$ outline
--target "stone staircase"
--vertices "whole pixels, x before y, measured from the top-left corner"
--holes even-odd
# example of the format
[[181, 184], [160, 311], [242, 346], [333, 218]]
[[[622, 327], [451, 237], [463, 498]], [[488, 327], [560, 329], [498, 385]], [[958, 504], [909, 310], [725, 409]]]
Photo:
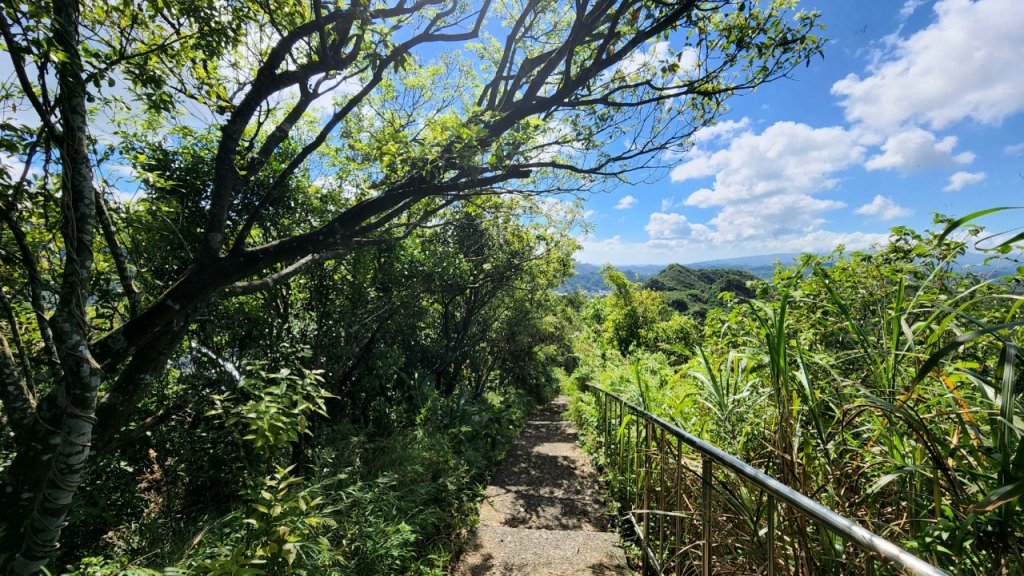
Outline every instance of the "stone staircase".
[[604, 501], [596, 471], [577, 446], [575, 429], [561, 417], [567, 406], [566, 398], [558, 398], [545, 407], [528, 423], [502, 468], [486, 491], [480, 512], [480, 524], [470, 537], [466, 551], [452, 572], [453, 576], [514, 575], [559, 576], [582, 575], [618, 576], [630, 574], [617, 536], [605, 515]]

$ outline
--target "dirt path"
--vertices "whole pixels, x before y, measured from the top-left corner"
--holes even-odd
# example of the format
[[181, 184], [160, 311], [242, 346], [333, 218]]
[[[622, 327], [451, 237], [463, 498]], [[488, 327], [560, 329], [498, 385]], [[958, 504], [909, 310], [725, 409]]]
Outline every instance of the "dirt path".
[[561, 396], [546, 406], [528, 423], [505, 463], [487, 489], [480, 513], [480, 525], [471, 536], [465, 553], [453, 572], [453, 576], [514, 575], [558, 576], [581, 575], [619, 576], [630, 574], [617, 537], [604, 514], [603, 497], [595, 470], [576, 444], [576, 434], [572, 425], [561, 418], [568, 401]]

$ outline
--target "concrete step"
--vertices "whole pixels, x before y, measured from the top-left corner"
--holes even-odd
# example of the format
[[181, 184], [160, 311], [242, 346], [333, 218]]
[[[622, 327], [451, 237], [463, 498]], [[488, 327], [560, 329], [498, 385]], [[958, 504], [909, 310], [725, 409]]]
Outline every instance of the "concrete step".
[[452, 576], [481, 576], [485, 575], [518, 576], [571, 576], [578, 575], [601, 576], [621, 576], [630, 575], [623, 552], [618, 546], [618, 535], [613, 533], [585, 531], [514, 528], [502, 526], [479, 526], [472, 537], [460, 562], [453, 572]]

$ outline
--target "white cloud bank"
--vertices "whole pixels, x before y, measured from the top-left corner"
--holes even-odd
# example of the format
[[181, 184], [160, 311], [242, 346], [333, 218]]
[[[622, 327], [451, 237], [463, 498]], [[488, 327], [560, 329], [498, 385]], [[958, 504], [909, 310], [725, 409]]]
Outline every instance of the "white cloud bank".
[[671, 170], [671, 181], [676, 182], [715, 175], [715, 180], [711, 189], [704, 188], [693, 193], [685, 200], [687, 205], [703, 207], [732, 205], [736, 202], [780, 194], [799, 195], [832, 188], [838, 183], [833, 174], [860, 162], [866, 153], [859, 141], [859, 136], [841, 127], [814, 128], [802, 123], [785, 121], [775, 123], [759, 134], [747, 131], [733, 138], [727, 147], [712, 153], [695, 148], [689, 160]]
[[915, 127], [913, 127], [888, 137], [882, 146], [882, 153], [870, 158], [865, 164], [866, 170], [880, 170], [899, 169], [910, 171], [954, 165], [965, 165], [973, 162], [975, 155], [971, 152], [953, 153], [958, 139], [954, 136], [948, 136], [938, 140], [932, 132]]
[[911, 124], [923, 124], [938, 130], [966, 118], [986, 124], [997, 124], [1009, 115], [1024, 110], [1024, 74], [1014, 73], [1024, 59], [1024, 13], [1020, 0], [940, 0], [932, 7], [937, 17], [934, 23], [907, 37], [893, 36], [890, 49], [864, 78], [852, 73], [832, 86], [832, 93], [840, 97], [848, 120], [863, 123], [875, 130], [885, 132]]

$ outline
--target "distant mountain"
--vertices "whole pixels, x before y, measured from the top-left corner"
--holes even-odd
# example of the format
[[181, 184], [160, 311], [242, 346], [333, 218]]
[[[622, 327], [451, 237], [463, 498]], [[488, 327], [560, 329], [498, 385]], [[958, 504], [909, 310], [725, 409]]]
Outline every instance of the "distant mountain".
[[[716, 290], [715, 284], [719, 277], [714, 275], [701, 278], [697, 271], [749, 272], [738, 285], [733, 284], [737, 289], [753, 276], [763, 279], [771, 279], [776, 265], [794, 266], [801, 253], [776, 253], [771, 254], [702, 261], [684, 265], [672, 264], [668, 266], [656, 265], [624, 265], [615, 267], [634, 282], [649, 281], [664, 275], [659, 281], [665, 288], [651, 288], [665, 292], [705, 291], [711, 297], [711, 301], [704, 299], [703, 303], [714, 303], [718, 293], [724, 290]], [[972, 272], [981, 276], [999, 276], [1013, 274], [1018, 266], [1016, 262], [1001, 260], [985, 263], [986, 255], [974, 252], [969, 252], [956, 261], [952, 268], [958, 272]], [[593, 294], [607, 293], [610, 289], [605, 285], [600, 274], [600, 265], [577, 262], [575, 266], [575, 275], [564, 283], [557, 291], [570, 292], [578, 290]], [[668, 270], [675, 268], [691, 269], [689, 273]], [[734, 273], [726, 277], [738, 277]]]
[[[565, 293], [581, 290], [590, 294], [605, 293], [611, 291], [604, 282], [600, 272], [601, 266], [586, 263], [576, 262], [575, 267], [575, 274], [556, 290]], [[664, 267], [660, 265], [631, 265], [617, 267], [631, 282], [640, 282], [658, 273]]]
[[744, 270], [764, 279], [771, 279], [777, 263], [787, 266], [795, 265], [799, 253], [778, 253], [772, 254], [722, 259], [688, 263], [687, 267], [698, 269], [719, 269]]
[[759, 279], [756, 275], [746, 270], [689, 267], [677, 264], [671, 264], [643, 283], [646, 288], [664, 293], [668, 305], [680, 312], [703, 318], [709, 309], [720, 305], [718, 295], [723, 292], [732, 292], [738, 296], [750, 298], [754, 295], [752, 290], [746, 286], [747, 282]]

